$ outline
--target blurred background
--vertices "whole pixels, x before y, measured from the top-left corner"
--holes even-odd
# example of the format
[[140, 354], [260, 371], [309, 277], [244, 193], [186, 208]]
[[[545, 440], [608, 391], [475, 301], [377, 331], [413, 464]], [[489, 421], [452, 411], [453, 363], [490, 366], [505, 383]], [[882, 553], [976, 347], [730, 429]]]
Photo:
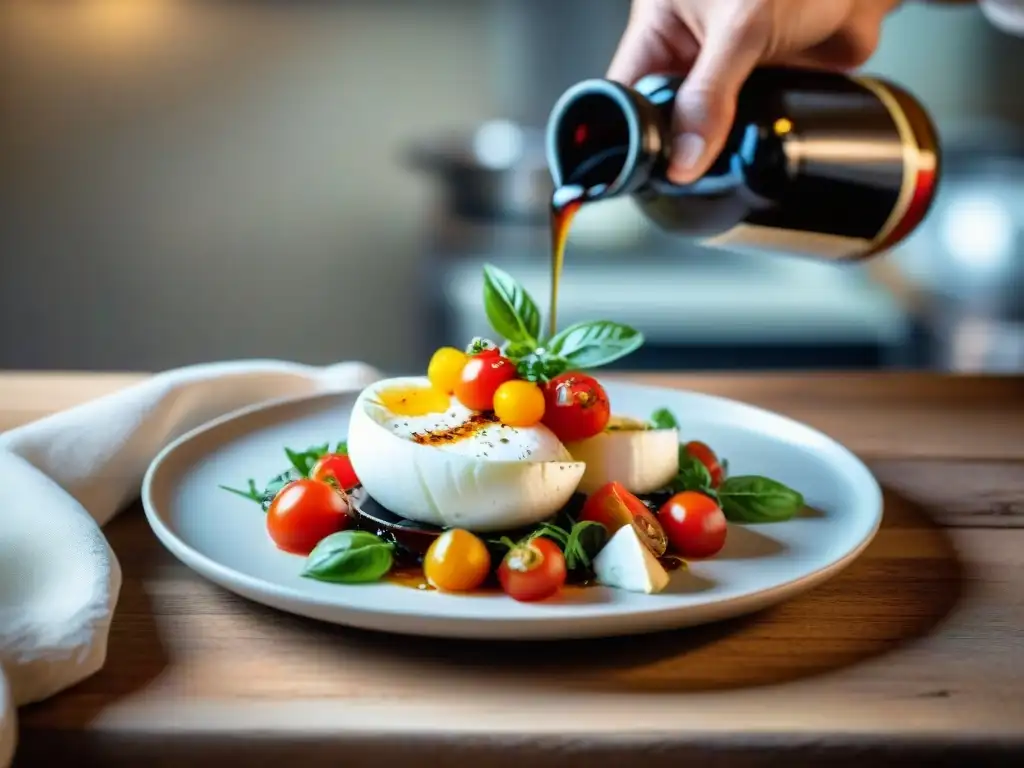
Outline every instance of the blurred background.
[[[381, 0], [189, 2], [185, 0], [71, 0], [3, 3], [0, 11], [0, 368], [152, 370], [224, 358], [273, 357], [316, 363], [359, 358], [395, 373], [423, 369], [433, 348], [487, 331], [480, 304], [482, 263], [493, 262], [514, 273], [546, 307], [548, 286], [547, 171], [536, 141], [555, 98], [575, 80], [603, 74], [627, 17], [628, 0]], [[570, 240], [560, 313], [564, 322], [605, 317], [633, 324], [648, 334], [648, 346], [624, 364], [644, 369], [925, 369], [1024, 371], [1024, 42], [997, 31], [973, 5], [930, 9], [911, 2], [889, 19], [880, 50], [864, 69], [897, 80], [919, 96], [937, 120], [946, 151], [946, 172], [937, 203], [925, 225], [899, 250], [860, 266], [821, 265], [790, 257], [746, 257], [706, 250], [651, 230], [628, 200], [604, 202], [579, 216]]]

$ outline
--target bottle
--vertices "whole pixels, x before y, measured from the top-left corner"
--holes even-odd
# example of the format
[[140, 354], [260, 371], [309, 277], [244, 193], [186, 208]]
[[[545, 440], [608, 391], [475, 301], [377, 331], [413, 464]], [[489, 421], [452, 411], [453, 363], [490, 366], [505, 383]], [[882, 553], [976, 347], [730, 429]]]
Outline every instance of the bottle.
[[585, 80], [569, 88], [554, 105], [546, 130], [547, 161], [556, 190], [553, 206], [630, 194], [652, 221], [669, 232], [698, 239], [703, 245], [730, 249], [781, 252], [834, 260], [863, 259], [893, 247], [923, 222], [935, 195], [940, 163], [937, 133], [922, 104], [904, 90], [880, 79], [784, 68], [755, 69], [739, 93], [735, 120], [723, 150], [706, 174], [693, 183], [678, 186], [665, 178], [672, 134], [672, 107], [683, 77], [651, 74], [629, 87], [604, 79]]

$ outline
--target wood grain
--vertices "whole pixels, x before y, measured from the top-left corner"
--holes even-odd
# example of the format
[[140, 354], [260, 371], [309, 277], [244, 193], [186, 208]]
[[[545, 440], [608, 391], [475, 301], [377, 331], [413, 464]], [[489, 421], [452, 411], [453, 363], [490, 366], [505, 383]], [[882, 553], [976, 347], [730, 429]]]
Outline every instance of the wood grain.
[[[108, 663], [101, 673], [48, 702], [23, 709], [18, 767], [73, 761], [78, 765], [333, 765], [447, 765], [475, 761], [483, 765], [626, 765], [636, 761], [677, 766], [682, 758], [711, 766], [857, 764], [1012, 765], [1024, 756], [1024, 394], [1020, 380], [902, 376], [637, 377], [742, 399], [820, 425], [863, 456], [886, 489], [883, 528], [864, 554], [837, 578], [799, 598], [752, 617], [680, 632], [583, 643], [474, 643], [393, 637], [323, 625], [263, 608], [211, 585], [181, 565], [158, 544], [137, 508], [125, 513], [106, 529], [124, 570], [124, 584], [112, 631]], [[32, 375], [0, 380], [0, 415], [12, 423], [24, 416], [129, 384], [134, 377], [86, 378], [68, 375], [47, 380], [49, 401]], [[11, 408], [11, 392], [24, 394]]]

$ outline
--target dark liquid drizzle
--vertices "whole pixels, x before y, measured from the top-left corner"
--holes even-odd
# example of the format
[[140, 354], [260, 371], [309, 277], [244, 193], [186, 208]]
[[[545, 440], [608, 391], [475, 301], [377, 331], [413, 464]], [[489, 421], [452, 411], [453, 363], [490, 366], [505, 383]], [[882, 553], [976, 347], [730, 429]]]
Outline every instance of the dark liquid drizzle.
[[557, 307], [559, 286], [564, 262], [565, 248], [571, 224], [580, 208], [588, 201], [595, 198], [604, 191], [607, 185], [601, 184], [589, 187], [569, 184], [558, 187], [553, 193], [550, 207], [551, 213], [551, 289], [549, 309], [549, 335], [554, 336], [557, 331]]

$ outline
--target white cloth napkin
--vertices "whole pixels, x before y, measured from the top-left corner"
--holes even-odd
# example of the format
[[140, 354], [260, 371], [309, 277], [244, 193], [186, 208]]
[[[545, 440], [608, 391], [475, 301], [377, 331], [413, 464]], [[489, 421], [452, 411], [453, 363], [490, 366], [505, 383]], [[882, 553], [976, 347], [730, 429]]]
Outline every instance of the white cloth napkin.
[[268, 359], [200, 365], [162, 373], [124, 390], [0, 434], [0, 768], [9, 765], [14, 750], [16, 707], [50, 697], [97, 672], [105, 662], [109, 629], [121, 585], [120, 566], [99, 529], [137, 497], [147, 466], [164, 446], [187, 431], [221, 415], [263, 401], [330, 391], [358, 390], [383, 377], [378, 370], [353, 361], [320, 368]]

